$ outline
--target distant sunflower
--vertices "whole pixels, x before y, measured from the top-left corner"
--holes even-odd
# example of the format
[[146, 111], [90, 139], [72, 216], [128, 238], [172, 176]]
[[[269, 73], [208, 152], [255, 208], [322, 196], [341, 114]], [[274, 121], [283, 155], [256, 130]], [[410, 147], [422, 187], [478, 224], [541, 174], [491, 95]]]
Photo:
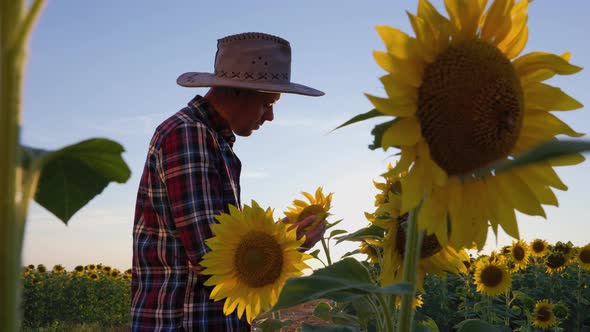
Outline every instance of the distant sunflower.
[[568, 263], [569, 259], [562, 253], [561, 252], [551, 251], [545, 258], [546, 271], [549, 273], [555, 273], [564, 270]]
[[528, 245], [524, 240], [520, 240], [516, 241], [513, 241], [510, 250], [510, 255], [511, 259], [518, 268], [519, 269], [525, 268], [528, 263], [530, 252]]
[[546, 330], [556, 324], [556, 318], [553, 311], [554, 304], [550, 303], [549, 300], [544, 300], [537, 302], [533, 312], [533, 325], [543, 330]]
[[512, 277], [508, 270], [507, 266], [503, 260], [483, 259], [477, 262], [474, 275], [474, 283], [478, 292], [487, 294], [492, 296], [503, 293], [510, 289], [511, 285]]
[[80, 265], [79, 265], [75, 267], [74, 270], [79, 273], [82, 273], [84, 270], [84, 266]]
[[52, 270], [53, 273], [57, 273], [58, 274], [63, 273], [65, 272], [65, 268], [60, 264], [56, 264], [56, 266], [55, 264]]
[[238, 210], [235, 206], [230, 206], [229, 214], [223, 213], [215, 218], [220, 222], [210, 226], [215, 236], [205, 241], [211, 251], [205, 254], [200, 264], [204, 267], [203, 274], [212, 276], [205, 282], [205, 286], [215, 286], [209, 297], [215, 301], [225, 299], [224, 314], [229, 315], [237, 308], [237, 316], [242, 317], [245, 311], [249, 323], [262, 311], [268, 310], [275, 304], [282, 287], [288, 278], [303, 275], [302, 270], [309, 267], [303, 262], [313, 256], [302, 253], [298, 249], [305, 239], [296, 240], [296, 230], [286, 231], [287, 225], [282, 222], [275, 223], [272, 209], [263, 209], [253, 200], [252, 206], [244, 205], [243, 211]]
[[[442, 246], [438, 241], [434, 234], [424, 235], [420, 252], [417, 286], [420, 290], [422, 287], [423, 280], [425, 274], [437, 274], [443, 276], [448, 272], [455, 273], [466, 273], [467, 269], [463, 262], [470, 260], [466, 250], [457, 250], [449, 246]], [[383, 258], [380, 278], [382, 286], [388, 285], [401, 280], [403, 273], [403, 265], [405, 254], [406, 233], [401, 225], [407, 217], [407, 213], [403, 216], [397, 217], [395, 222], [382, 240], [383, 252]]]
[[[518, 57], [525, 46], [528, 38], [527, 15], [529, 0], [514, 1], [494, 0], [486, 11], [486, 0], [444, 0], [450, 19], [440, 14], [428, 0], [419, 0], [417, 15], [407, 13], [416, 37], [412, 37], [398, 29], [386, 26], [375, 27], [385, 44], [387, 52], [374, 51], [375, 61], [389, 73], [381, 78], [388, 98], [366, 95], [378, 111], [396, 118], [387, 123], [380, 142], [383, 149], [394, 147], [401, 149], [400, 162], [392, 169], [394, 173], [408, 173], [401, 182], [404, 193], [401, 212], [406, 213], [423, 201], [418, 218], [419, 227], [436, 236], [443, 246], [449, 243], [456, 248], [471, 247], [475, 243], [481, 249], [485, 243], [489, 223], [496, 230], [499, 224], [511, 237], [519, 238], [515, 209], [529, 215], [546, 216], [542, 205], [558, 205], [557, 199], [551, 188], [567, 190], [552, 167], [577, 164], [585, 159], [579, 154], [558, 160], [540, 162], [482, 178], [472, 176], [476, 170], [523, 153], [539, 143], [549, 141], [562, 134], [575, 137], [582, 136], [549, 112], [578, 109], [584, 106], [559, 89], [542, 82], [557, 74], [564, 75], [577, 73], [582, 69], [569, 63], [570, 54], [557, 55], [541, 52], [534, 52]], [[446, 220], [450, 220], [452, 232], [448, 236]]]
[[575, 258], [575, 251], [573, 243], [571, 243], [571, 241], [566, 242], [558, 241], [552, 248], [553, 251], [560, 253], [564, 255], [568, 261], [573, 261]]
[[549, 245], [548, 242], [542, 239], [536, 239], [531, 242], [530, 246], [531, 250], [531, 255], [537, 257], [543, 257], [547, 254]]
[[110, 266], [102, 266], [101, 271], [108, 275], [108, 273], [109, 275], [112, 269]]
[[94, 264], [89, 264], [85, 267], [88, 271], [92, 272], [96, 270], [97, 268], [98, 267]]
[[98, 280], [100, 278], [98, 274], [96, 272], [92, 272], [87, 275], [88, 278], [94, 281]]
[[37, 271], [40, 273], [45, 273], [47, 270], [46, 266], [42, 264], [39, 264], [37, 267]]
[[371, 264], [377, 264], [380, 262], [381, 250], [381, 246], [380, 242], [373, 240], [368, 239], [364, 241], [361, 241], [359, 251], [367, 256], [368, 259]]
[[590, 270], [590, 244], [587, 244], [577, 250], [577, 261], [578, 263], [582, 268]]
[[315, 215], [317, 220], [307, 229], [312, 229], [318, 224], [326, 219], [330, 215], [329, 211], [331, 207], [331, 203], [333, 192], [325, 196], [322, 190], [322, 187], [318, 187], [313, 195], [307, 192], [301, 192], [307, 198], [308, 202], [296, 198], [293, 202], [293, 206], [288, 208], [284, 213], [288, 219], [288, 223], [292, 224], [305, 219], [310, 216]]

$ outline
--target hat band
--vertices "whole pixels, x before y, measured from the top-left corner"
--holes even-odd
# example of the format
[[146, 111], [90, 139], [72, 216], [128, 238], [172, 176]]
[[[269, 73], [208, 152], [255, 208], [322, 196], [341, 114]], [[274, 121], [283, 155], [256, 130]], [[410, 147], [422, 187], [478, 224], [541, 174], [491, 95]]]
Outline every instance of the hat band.
[[232, 71], [216, 70], [214, 75], [219, 78], [244, 81], [261, 81], [278, 82], [282, 81], [286, 82], [290, 82], [290, 77], [289, 73], [283, 72], [284, 73], [264, 72], [249, 72], [245, 71], [243, 72], [237, 71]]

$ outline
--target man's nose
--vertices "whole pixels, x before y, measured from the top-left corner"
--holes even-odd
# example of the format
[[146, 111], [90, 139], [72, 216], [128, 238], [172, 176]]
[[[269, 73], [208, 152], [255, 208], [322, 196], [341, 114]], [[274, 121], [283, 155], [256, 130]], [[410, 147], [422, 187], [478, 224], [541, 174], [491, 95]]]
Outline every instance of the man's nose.
[[263, 117], [263, 121], [273, 121], [274, 117], [273, 109], [271, 109], [265, 112]]

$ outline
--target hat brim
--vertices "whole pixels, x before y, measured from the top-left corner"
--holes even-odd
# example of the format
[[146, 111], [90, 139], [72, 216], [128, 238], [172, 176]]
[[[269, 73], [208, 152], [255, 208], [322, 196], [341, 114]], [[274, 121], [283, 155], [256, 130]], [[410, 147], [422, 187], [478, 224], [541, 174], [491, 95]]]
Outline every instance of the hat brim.
[[192, 72], [188, 72], [181, 75], [177, 78], [177, 84], [184, 87], [227, 87], [240, 88], [260, 91], [263, 92], [286, 93], [297, 94], [311, 96], [321, 96], [325, 94], [324, 92], [304, 85], [290, 82], [291, 83], [276, 83], [251, 81], [220, 78], [211, 73]]

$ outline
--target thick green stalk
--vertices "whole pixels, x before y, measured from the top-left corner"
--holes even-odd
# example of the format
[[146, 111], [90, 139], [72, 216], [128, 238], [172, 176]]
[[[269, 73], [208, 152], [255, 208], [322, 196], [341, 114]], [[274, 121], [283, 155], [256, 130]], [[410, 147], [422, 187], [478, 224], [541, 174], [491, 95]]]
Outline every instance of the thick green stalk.
[[410, 282], [413, 286], [413, 290], [411, 294], [402, 295], [399, 319], [399, 332], [408, 332], [412, 330], [413, 318], [414, 312], [413, 305], [416, 288], [416, 285], [422, 238], [422, 234], [417, 230], [417, 215], [419, 207], [418, 207], [409, 211], [407, 228], [406, 231], [406, 238], [404, 259], [403, 268], [403, 282]]
[[[19, 309], [21, 254], [24, 226], [26, 204], [22, 204], [24, 196], [21, 179], [22, 172], [17, 171], [19, 160], [22, 80], [25, 58], [25, 47], [31, 27], [45, 0], [36, 0], [28, 12], [24, 12], [25, 0], [0, 0], [0, 265], [2, 269], [0, 277], [0, 331], [17, 331], [20, 314]], [[30, 179], [35, 182], [34, 178]]]
[[328, 266], [331, 265], [332, 265], [332, 263], [330, 255], [329, 247], [326, 242], [324, 238], [322, 238], [321, 241], [326, 257], [327, 258]]

